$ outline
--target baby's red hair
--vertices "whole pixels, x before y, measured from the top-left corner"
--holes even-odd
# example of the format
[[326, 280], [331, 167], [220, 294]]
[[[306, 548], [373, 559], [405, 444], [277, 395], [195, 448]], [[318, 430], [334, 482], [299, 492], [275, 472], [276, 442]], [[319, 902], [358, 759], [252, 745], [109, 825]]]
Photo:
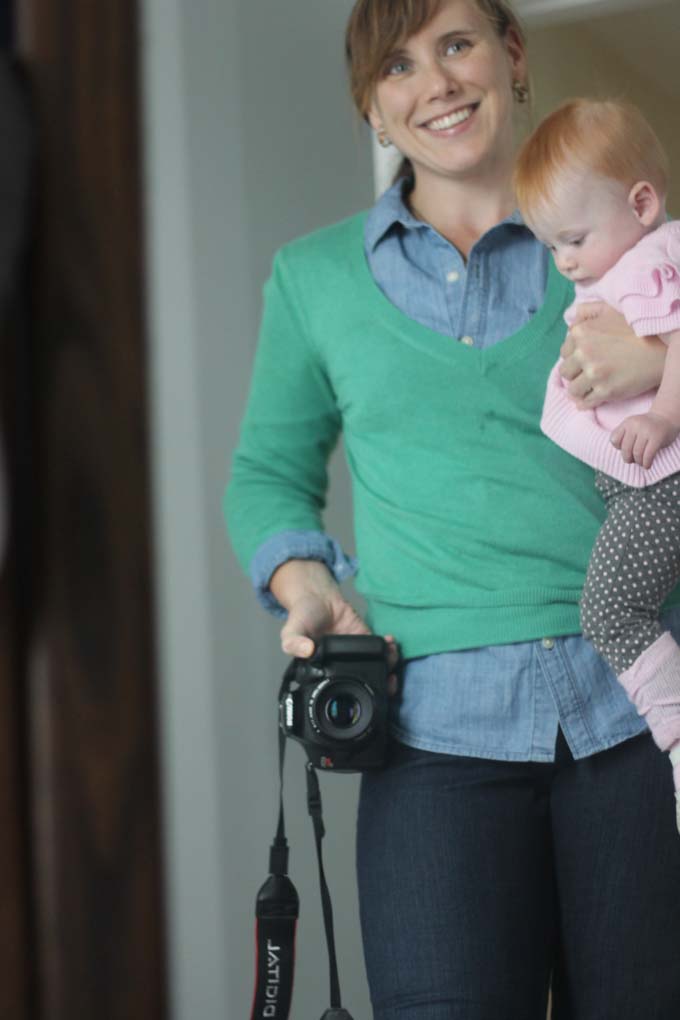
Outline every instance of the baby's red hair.
[[631, 187], [638, 181], [649, 180], [663, 200], [667, 194], [669, 171], [668, 158], [656, 135], [642, 114], [634, 105], [622, 100], [596, 100], [579, 98], [566, 101], [542, 121], [521, 147], [515, 167], [514, 184], [517, 203], [525, 218], [531, 218], [532, 212], [550, 205], [557, 180], [565, 170], [591, 172]]

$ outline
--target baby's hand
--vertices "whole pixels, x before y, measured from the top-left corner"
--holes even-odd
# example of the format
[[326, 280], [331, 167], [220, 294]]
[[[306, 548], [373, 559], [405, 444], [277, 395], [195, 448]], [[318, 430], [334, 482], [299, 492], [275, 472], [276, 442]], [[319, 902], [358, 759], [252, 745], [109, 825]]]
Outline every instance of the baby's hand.
[[663, 416], [649, 412], [645, 414], [631, 416], [624, 420], [612, 433], [610, 438], [613, 445], [620, 450], [624, 462], [629, 463], [633, 462], [646, 468], [651, 466], [655, 456], [660, 449], [669, 445], [679, 436], [680, 429]]

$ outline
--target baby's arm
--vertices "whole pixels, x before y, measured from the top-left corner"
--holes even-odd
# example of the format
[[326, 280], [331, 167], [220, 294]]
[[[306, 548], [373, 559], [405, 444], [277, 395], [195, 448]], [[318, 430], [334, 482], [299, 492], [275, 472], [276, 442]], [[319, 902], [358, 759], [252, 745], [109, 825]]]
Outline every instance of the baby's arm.
[[626, 463], [634, 462], [646, 468], [650, 468], [658, 450], [671, 444], [680, 434], [680, 329], [661, 335], [668, 348], [662, 380], [649, 412], [627, 418], [611, 434], [611, 443], [621, 451], [623, 459]]

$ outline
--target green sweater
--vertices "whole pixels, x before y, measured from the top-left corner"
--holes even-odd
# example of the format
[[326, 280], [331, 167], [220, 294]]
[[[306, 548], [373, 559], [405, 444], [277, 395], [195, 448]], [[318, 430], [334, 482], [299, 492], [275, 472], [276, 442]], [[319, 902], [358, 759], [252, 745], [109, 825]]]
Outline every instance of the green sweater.
[[572, 288], [551, 265], [544, 304], [524, 328], [487, 350], [471, 348], [412, 321], [388, 301], [372, 279], [363, 250], [364, 213], [287, 245], [278, 253], [265, 292], [265, 308], [250, 395], [224, 506], [231, 538], [244, 570], [261, 543], [283, 529], [322, 529], [328, 458], [342, 428], [352, 482], [359, 589], [368, 602], [369, 624], [375, 632], [395, 634], [405, 657], [580, 632], [578, 603], [591, 548], [605, 511], [593, 485], [593, 471], [542, 435], [539, 424], [546, 380], [566, 333], [562, 313], [573, 297]]

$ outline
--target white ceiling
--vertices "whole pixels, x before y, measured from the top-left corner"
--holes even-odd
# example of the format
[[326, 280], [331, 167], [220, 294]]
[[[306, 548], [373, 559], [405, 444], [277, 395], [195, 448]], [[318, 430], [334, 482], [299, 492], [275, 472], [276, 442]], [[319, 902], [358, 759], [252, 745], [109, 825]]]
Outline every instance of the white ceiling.
[[678, 7], [678, 0], [652, 0], [651, 5], [649, 0], [515, 0], [515, 7], [522, 18], [528, 25], [537, 24], [553, 21], [570, 21], [612, 14], [638, 9], [647, 9], [651, 6], [657, 6], [661, 3], [666, 6]]

